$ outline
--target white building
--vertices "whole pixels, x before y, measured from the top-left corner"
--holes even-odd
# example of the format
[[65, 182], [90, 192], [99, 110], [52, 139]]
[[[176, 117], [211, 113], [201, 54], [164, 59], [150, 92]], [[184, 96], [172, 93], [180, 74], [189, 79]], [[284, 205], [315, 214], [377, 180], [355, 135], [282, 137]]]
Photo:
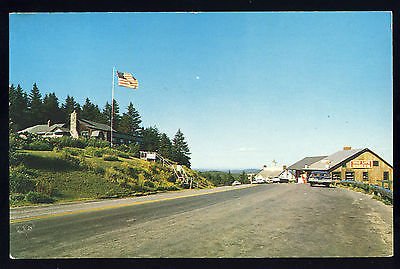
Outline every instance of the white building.
[[275, 165], [267, 167], [265, 164], [263, 168], [259, 173], [257, 173], [254, 178], [257, 181], [265, 180], [263, 181], [268, 182], [285, 182], [294, 181], [295, 179], [294, 175], [289, 171], [286, 168], [286, 166], [277, 166]]

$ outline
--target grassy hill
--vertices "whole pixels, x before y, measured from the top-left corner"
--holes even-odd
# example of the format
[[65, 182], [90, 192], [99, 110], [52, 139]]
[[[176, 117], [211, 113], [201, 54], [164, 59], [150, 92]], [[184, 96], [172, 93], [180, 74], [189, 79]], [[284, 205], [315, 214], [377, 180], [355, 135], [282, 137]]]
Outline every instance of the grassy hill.
[[[10, 202], [11, 206], [31, 205], [37, 203], [49, 203], [91, 199], [112, 198], [144, 195], [163, 191], [178, 190], [184, 187], [180, 182], [176, 182], [176, 178], [171, 167], [166, 167], [161, 164], [137, 159], [126, 153], [108, 148], [101, 148], [87, 147], [83, 149], [66, 147], [60, 150], [47, 151], [17, 150], [18, 158], [10, 167]], [[199, 188], [212, 187], [211, 183], [195, 171], [184, 167], [186, 173], [199, 183]]]

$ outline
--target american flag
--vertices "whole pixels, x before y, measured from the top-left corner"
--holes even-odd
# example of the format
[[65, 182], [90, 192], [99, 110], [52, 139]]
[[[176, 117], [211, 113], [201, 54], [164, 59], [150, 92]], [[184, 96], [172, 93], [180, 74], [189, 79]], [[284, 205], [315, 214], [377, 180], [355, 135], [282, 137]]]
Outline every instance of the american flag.
[[136, 78], [132, 76], [132, 74], [125, 72], [118, 72], [117, 70], [118, 82], [118, 86], [121, 86], [129, 88], [136, 89], [138, 88], [138, 82]]

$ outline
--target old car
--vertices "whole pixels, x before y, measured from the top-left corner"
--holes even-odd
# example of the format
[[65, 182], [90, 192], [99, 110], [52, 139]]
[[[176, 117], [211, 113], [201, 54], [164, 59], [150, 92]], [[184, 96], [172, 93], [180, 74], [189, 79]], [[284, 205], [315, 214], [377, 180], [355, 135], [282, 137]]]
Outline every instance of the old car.
[[309, 184], [310, 182], [310, 186], [319, 185], [323, 185], [329, 187], [332, 182], [333, 184], [333, 181], [331, 177], [329, 172], [323, 171], [312, 171], [309, 176], [308, 179]]
[[241, 182], [240, 182], [236, 180], [232, 183], [232, 186], [241, 185]]

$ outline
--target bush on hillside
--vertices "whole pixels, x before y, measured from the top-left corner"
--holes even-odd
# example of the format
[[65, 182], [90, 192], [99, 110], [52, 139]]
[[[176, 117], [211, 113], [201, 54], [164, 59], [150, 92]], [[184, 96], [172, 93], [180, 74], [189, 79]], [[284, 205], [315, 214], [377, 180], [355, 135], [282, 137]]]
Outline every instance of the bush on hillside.
[[12, 195], [11, 193], [9, 197], [10, 199], [10, 204], [13, 205], [24, 200], [25, 198], [25, 194], [16, 193], [12, 193]]
[[82, 150], [78, 148], [74, 148], [66, 147], [62, 149], [62, 151], [68, 154], [73, 156], [77, 156], [81, 155], [82, 151]]
[[91, 147], [102, 148], [108, 148], [110, 145], [111, 144], [107, 141], [101, 139], [89, 138], [84, 140], [86, 140], [86, 147], [91, 146]]
[[127, 153], [123, 152], [118, 152], [117, 155], [119, 157], [129, 159], [130, 157], [131, 156]]
[[116, 150], [127, 153], [131, 151], [130, 150], [129, 146], [128, 146], [124, 144], [120, 144], [122, 145], [118, 145], [114, 147]]
[[105, 155], [103, 158], [104, 161], [119, 161], [119, 160], [117, 156], [109, 155]]
[[17, 152], [15, 151], [9, 151], [9, 162], [10, 166], [17, 166], [23, 163], [24, 161], [24, 156], [26, 155]]
[[27, 193], [25, 197], [25, 200], [32, 203], [52, 203], [56, 200], [55, 199], [45, 194], [37, 192], [31, 191]]
[[54, 196], [58, 194], [58, 191], [56, 187], [55, 186], [54, 180], [49, 180], [42, 178], [40, 178], [40, 179], [36, 181], [36, 188], [35, 188], [37, 192], [48, 195], [49, 196]]
[[126, 176], [120, 171], [119, 171], [113, 167], [110, 167], [105, 169], [105, 177], [111, 181], [114, 182], [116, 182], [127, 179], [126, 178]]
[[85, 148], [85, 152], [89, 155], [93, 157], [103, 157], [103, 156], [106, 152], [107, 151], [103, 148], [97, 148], [90, 146], [89, 146]]
[[15, 193], [24, 193], [24, 194], [34, 190], [36, 185], [35, 181], [31, 178], [31, 174], [28, 173], [24, 171], [25, 168], [18, 167], [17, 169], [12, 169], [10, 170], [9, 179], [10, 192]]
[[143, 169], [129, 165], [129, 164], [125, 162], [121, 165], [120, 169], [123, 170], [121, 171], [130, 177], [132, 178], [137, 179], [139, 173], [143, 172]]
[[81, 159], [77, 156], [75, 156], [71, 155], [69, 151], [64, 149], [61, 152], [60, 159], [66, 161], [71, 164], [76, 168], [81, 168]]
[[25, 145], [24, 146], [23, 148], [29, 150], [45, 151], [49, 151], [53, 150], [53, 146], [54, 147], [49, 141], [43, 140], [35, 140], [37, 141], [32, 141], [32, 142]]
[[156, 187], [154, 182], [149, 180], [145, 180], [144, 182], [144, 186], [147, 187], [151, 188], [152, 189]]
[[78, 148], [83, 148], [91, 146], [92, 147], [100, 148], [104, 148], [109, 146], [109, 142], [108, 142], [104, 140], [92, 138], [74, 138], [70, 136], [62, 136], [64, 137], [50, 139], [50, 140], [54, 147], [56, 147], [60, 149], [67, 147]]

